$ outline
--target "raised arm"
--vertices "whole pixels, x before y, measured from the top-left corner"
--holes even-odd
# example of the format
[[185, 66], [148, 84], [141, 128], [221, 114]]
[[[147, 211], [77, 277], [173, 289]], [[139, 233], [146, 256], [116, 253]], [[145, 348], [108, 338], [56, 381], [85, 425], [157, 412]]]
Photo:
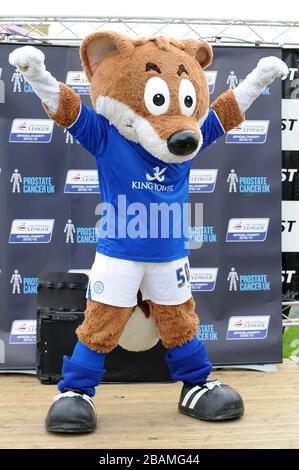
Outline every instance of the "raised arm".
[[103, 151], [107, 134], [108, 123], [105, 118], [99, 115], [92, 109], [81, 104], [80, 97], [69, 87], [62, 83], [57, 81], [46, 69], [44, 62], [44, 54], [37, 48], [30, 46], [26, 46], [15, 49], [9, 56], [9, 62], [17, 68], [31, 85], [35, 93], [41, 100], [44, 108], [48, 115], [52, 119], [60, 126], [65, 128], [80, 142], [83, 147], [94, 155], [97, 155]]
[[45, 59], [44, 54], [38, 49], [32, 46], [26, 46], [15, 49], [9, 56], [9, 62], [19, 70], [24, 77], [31, 85], [35, 93], [41, 100], [47, 113], [57, 124], [63, 127], [70, 127], [76, 120], [80, 111], [80, 98], [73, 90], [62, 83], [59, 83], [46, 69], [44, 61]]
[[262, 92], [264, 88], [272, 83], [276, 77], [286, 78], [288, 71], [288, 67], [283, 61], [276, 57], [271, 56], [260, 59], [256, 67], [237, 87], [232, 90], [228, 90], [222, 94], [211, 104], [211, 108], [215, 111], [222, 125], [225, 132], [227, 132], [233, 128], [241, 124], [244, 119], [244, 114], [254, 101]]

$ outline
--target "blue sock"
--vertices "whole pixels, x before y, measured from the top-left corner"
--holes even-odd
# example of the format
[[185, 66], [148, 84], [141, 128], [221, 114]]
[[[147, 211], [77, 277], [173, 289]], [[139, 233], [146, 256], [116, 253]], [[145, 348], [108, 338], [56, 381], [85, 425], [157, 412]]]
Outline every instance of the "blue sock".
[[190, 341], [180, 346], [169, 348], [165, 358], [170, 370], [171, 376], [174, 380], [181, 380], [186, 383], [193, 384], [205, 383], [212, 369], [212, 365], [209, 360], [205, 345], [196, 336]]
[[73, 352], [71, 359], [79, 363], [95, 369], [103, 369], [106, 355], [105, 353], [99, 353], [90, 349], [78, 340]]
[[100, 384], [105, 371], [104, 367], [105, 355], [104, 353], [98, 353], [90, 349], [78, 341], [71, 357], [64, 356], [62, 371], [63, 378], [58, 385], [59, 392], [64, 392], [68, 390], [75, 390], [79, 392], [85, 393], [90, 396], [95, 396], [95, 387]]

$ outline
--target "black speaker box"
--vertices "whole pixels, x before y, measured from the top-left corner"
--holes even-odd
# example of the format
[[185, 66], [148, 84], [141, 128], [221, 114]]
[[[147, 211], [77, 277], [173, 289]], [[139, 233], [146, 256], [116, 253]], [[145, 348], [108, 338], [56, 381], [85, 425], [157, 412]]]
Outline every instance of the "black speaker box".
[[88, 282], [88, 278], [85, 274], [77, 273], [62, 273], [53, 272], [49, 273], [40, 273], [37, 300], [37, 375], [42, 383], [57, 383], [61, 377], [61, 372], [62, 360], [64, 355], [71, 355], [77, 340], [75, 332], [78, 325], [83, 321], [86, 302], [85, 296]]
[[[75, 331], [78, 325], [83, 321], [86, 302], [85, 296], [88, 282], [88, 278], [85, 274], [77, 273], [40, 273], [39, 278], [39, 284], [37, 300], [37, 375], [42, 384], [55, 384], [61, 379], [61, 371], [63, 356], [66, 355], [70, 356], [77, 341]], [[111, 383], [162, 382], [171, 382], [168, 369], [164, 359], [165, 350], [160, 341], [155, 347], [147, 351], [139, 352], [130, 352], [118, 347], [107, 355], [105, 363], [106, 372], [102, 382]]]

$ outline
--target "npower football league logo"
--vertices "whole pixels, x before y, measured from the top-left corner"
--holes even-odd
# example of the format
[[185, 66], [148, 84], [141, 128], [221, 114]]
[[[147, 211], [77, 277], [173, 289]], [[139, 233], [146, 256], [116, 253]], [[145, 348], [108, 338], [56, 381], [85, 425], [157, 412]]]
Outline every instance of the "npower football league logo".
[[207, 79], [208, 82], [209, 94], [211, 94], [214, 92], [217, 76], [217, 71], [205, 71], [205, 75]]
[[65, 185], [64, 189], [64, 193], [83, 193], [90, 194], [99, 193], [99, 186], [98, 175], [97, 170], [74, 170], [72, 169], [67, 172]]
[[9, 239], [9, 243], [19, 243], [23, 244], [32, 243], [50, 243], [52, 236], [54, 224], [55, 219], [14, 219], [12, 222], [10, 234]]
[[269, 125], [269, 120], [246, 120], [239, 126], [226, 133], [226, 138], [225, 142], [229, 144], [263, 144], [266, 142], [268, 133]]
[[66, 81], [66, 85], [67, 85], [71, 88], [77, 93], [81, 95], [89, 95], [90, 93], [90, 85], [88, 80], [84, 72], [82, 71], [69, 71], [67, 74]]
[[36, 344], [36, 320], [15, 320], [12, 324], [10, 335], [9, 344]]
[[210, 193], [214, 192], [216, 183], [218, 170], [216, 169], [191, 169], [189, 179], [189, 193]]
[[270, 315], [260, 315], [258, 316], [233, 316], [229, 318], [226, 340], [244, 340], [265, 339], [267, 338], [270, 319]]
[[269, 223], [270, 218], [249, 218], [239, 219], [233, 218], [229, 220], [228, 225], [226, 237], [226, 242], [262, 242], [266, 240], [267, 236], [268, 229]]
[[49, 119], [25, 119], [15, 118], [12, 123], [9, 139], [9, 143], [47, 143], [51, 142], [53, 131], [54, 123], [55, 122]]
[[190, 268], [190, 279], [191, 291], [212, 292], [215, 288], [217, 277], [218, 272], [218, 268]]

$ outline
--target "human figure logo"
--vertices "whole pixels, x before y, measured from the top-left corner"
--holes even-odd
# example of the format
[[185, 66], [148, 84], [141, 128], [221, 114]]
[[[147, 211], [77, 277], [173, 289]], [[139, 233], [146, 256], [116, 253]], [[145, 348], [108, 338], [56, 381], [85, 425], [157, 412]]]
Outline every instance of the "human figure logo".
[[229, 193], [235, 192], [234, 193], [238, 192], [237, 191], [237, 188], [238, 178], [237, 174], [236, 174], [234, 169], [231, 169], [230, 173], [229, 174], [227, 179], [227, 183], [229, 183]]
[[73, 224], [71, 219], [68, 219], [67, 223], [66, 224], [64, 229], [64, 233], [66, 233], [66, 243], [74, 243], [74, 235], [76, 232], [76, 230], [74, 224]]
[[234, 267], [232, 267], [228, 275], [227, 281], [229, 281], [229, 291], [236, 291], [238, 290], [238, 286], [237, 283], [239, 280], [238, 274]]
[[15, 269], [10, 281], [10, 284], [12, 284], [12, 293], [13, 295], [17, 294], [21, 294], [21, 290], [22, 278], [17, 269]]
[[5, 102], [5, 86], [4, 82], [1, 78], [2, 74], [2, 68], [0, 68], [0, 104], [4, 104]]
[[230, 75], [229, 73], [226, 83], [229, 87], [229, 89], [233, 89], [237, 87], [238, 83], [239, 83], [236, 75], [234, 71], [230, 71]]
[[21, 73], [16, 69], [12, 76], [11, 81], [12, 83], [13, 81], [13, 91], [14, 93], [18, 92], [20, 93], [22, 92], [21, 87], [21, 82], [23, 82], [23, 77]]
[[21, 174], [20, 174], [18, 169], [15, 169], [13, 173], [12, 174], [10, 181], [11, 182], [13, 186], [12, 189], [12, 193], [20, 193], [21, 191], [20, 187], [20, 183], [22, 183], [22, 179]]

